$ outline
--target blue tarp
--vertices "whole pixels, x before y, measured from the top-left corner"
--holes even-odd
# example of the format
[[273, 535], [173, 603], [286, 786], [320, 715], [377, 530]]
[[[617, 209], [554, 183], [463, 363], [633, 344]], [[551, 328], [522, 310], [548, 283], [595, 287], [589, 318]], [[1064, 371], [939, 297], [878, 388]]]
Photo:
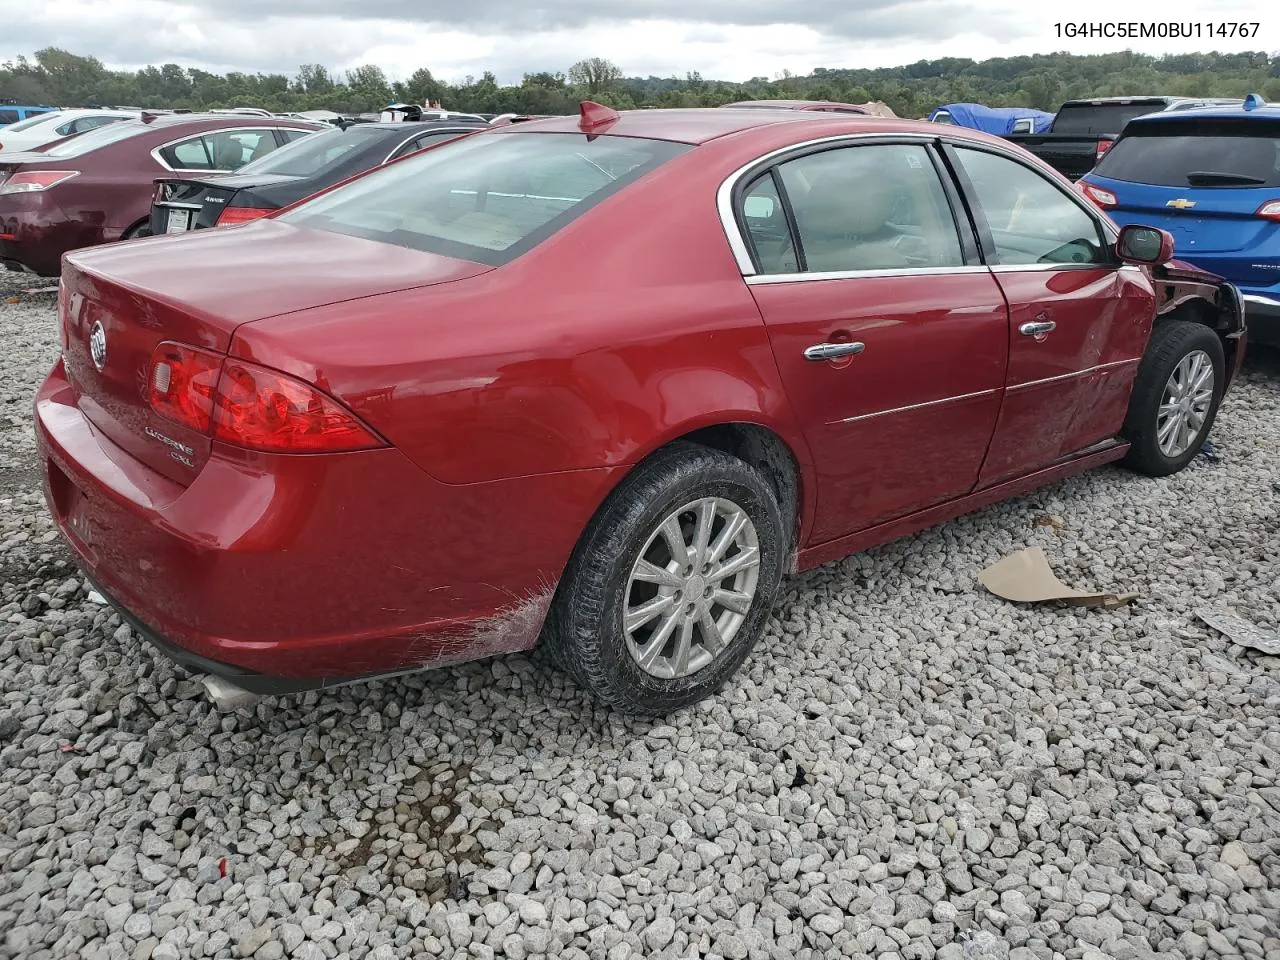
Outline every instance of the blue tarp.
[[1033, 119], [1033, 132], [1037, 134], [1047, 132], [1053, 121], [1054, 114], [1029, 108], [1012, 107], [1002, 108], [994, 108], [972, 103], [959, 103], [945, 105], [934, 110], [929, 119], [934, 120], [940, 111], [945, 110], [955, 125], [971, 128], [998, 135], [1012, 134], [1014, 121], [1018, 119], [1029, 118]]

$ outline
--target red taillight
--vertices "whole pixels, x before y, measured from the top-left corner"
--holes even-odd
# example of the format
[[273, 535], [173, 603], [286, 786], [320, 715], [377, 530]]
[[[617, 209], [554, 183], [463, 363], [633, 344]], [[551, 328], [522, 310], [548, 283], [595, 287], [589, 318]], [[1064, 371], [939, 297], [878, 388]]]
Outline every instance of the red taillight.
[[153, 352], [149, 383], [150, 406], [160, 415], [223, 442], [250, 449], [278, 453], [343, 452], [384, 446], [384, 442], [337, 402], [303, 381], [244, 361], [223, 358], [215, 354], [173, 342], [163, 342]]
[[26, 171], [14, 173], [11, 177], [0, 184], [0, 195], [35, 192], [42, 192], [79, 175], [79, 171], [64, 171]]
[[382, 446], [382, 441], [336, 402], [304, 382], [274, 371], [229, 358], [225, 365], [215, 404], [214, 439], [252, 449], [280, 453], [342, 452]]
[[1083, 184], [1083, 194], [1101, 208], [1106, 209], [1114, 207], [1118, 205], [1118, 201], [1115, 195], [1110, 192], [1089, 184]]
[[1114, 141], [1107, 139], [1098, 140], [1096, 145], [1095, 162], [1101, 159], [1102, 157], [1112, 145]]
[[223, 209], [214, 226], [218, 227], [246, 223], [260, 218], [273, 211], [268, 209], [237, 207], [228, 206]]
[[149, 399], [152, 409], [160, 415], [199, 432], [207, 433], [211, 427], [213, 406], [222, 360], [218, 355], [171, 342], [163, 342], [157, 346], [152, 355], [149, 383]]
[[1263, 204], [1256, 212], [1256, 216], [1267, 219], [1280, 221], [1280, 198]]

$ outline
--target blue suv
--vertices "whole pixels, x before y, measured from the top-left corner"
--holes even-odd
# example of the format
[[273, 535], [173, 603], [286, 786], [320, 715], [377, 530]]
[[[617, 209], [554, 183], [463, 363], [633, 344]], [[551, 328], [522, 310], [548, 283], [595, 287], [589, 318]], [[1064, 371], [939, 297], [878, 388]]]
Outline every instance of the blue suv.
[[56, 111], [57, 107], [20, 105], [11, 100], [0, 100], [0, 128], [44, 113]]
[[1145, 115], [1131, 120], [1095, 168], [1079, 182], [1087, 196], [1121, 225], [1136, 223], [1163, 228], [1175, 237], [1175, 257], [1222, 276], [1237, 286], [1244, 298], [1250, 342], [1280, 346], [1280, 105], [1267, 104], [1255, 93], [1239, 107], [1212, 107]]

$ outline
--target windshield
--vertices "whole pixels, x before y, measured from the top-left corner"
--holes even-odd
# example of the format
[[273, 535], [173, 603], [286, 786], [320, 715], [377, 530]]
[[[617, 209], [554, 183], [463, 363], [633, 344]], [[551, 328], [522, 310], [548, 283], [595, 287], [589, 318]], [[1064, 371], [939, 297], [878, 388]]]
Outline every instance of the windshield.
[[1094, 171], [1099, 176], [1124, 181], [1164, 186], [1225, 188], [1258, 187], [1280, 187], [1280, 122], [1219, 119], [1154, 121], [1134, 125], [1107, 152]]
[[50, 112], [37, 115], [16, 123], [11, 124], [5, 127], [5, 134], [27, 130], [40, 125], [52, 122], [60, 118], [62, 114], [58, 112]]
[[311, 176], [353, 150], [359, 149], [381, 132], [377, 129], [353, 129], [345, 131], [333, 128], [304, 136], [269, 154], [240, 168], [236, 174], [269, 174], [298, 177]]
[[111, 123], [72, 137], [44, 151], [45, 156], [56, 158], [68, 158], [81, 156], [99, 148], [143, 133], [150, 128], [139, 120], [123, 120], [116, 123]]
[[1071, 105], [1066, 103], [1056, 115], [1052, 129], [1053, 134], [1113, 136], [1119, 134], [1130, 119], [1163, 110], [1165, 105], [1163, 101], [1142, 101], [1135, 103], [1120, 103]]
[[377, 171], [294, 209], [278, 218], [298, 225], [336, 232], [497, 266], [519, 256], [596, 204], [668, 160], [690, 149], [689, 145], [648, 139], [520, 132], [484, 134], [461, 138]]

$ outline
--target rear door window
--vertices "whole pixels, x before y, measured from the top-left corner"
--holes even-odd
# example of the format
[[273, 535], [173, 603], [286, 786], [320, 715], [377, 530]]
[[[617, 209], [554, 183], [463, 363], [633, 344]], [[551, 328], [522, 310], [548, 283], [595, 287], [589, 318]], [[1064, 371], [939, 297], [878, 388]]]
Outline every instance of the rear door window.
[[438, 131], [422, 135], [397, 148], [390, 159], [394, 160], [437, 143], [456, 138], [464, 134], [460, 131]]
[[207, 171], [233, 171], [274, 151], [278, 146], [272, 130], [249, 130], [237, 129], [212, 132], [167, 146], [159, 152], [166, 162], [174, 170]]
[[20, 120], [20, 116], [17, 110], [0, 108], [0, 124], [6, 125], [18, 122]]
[[1123, 181], [1173, 187], [1223, 188], [1280, 187], [1280, 122], [1265, 120], [1193, 119], [1184, 118], [1146, 122], [1134, 125], [1108, 151], [1094, 170], [1097, 176]]
[[[799, 239], [801, 269], [817, 273], [957, 267], [965, 264], [957, 227], [937, 172], [926, 146], [911, 144], [888, 144], [837, 148], [783, 162], [777, 172], [792, 212]], [[773, 197], [763, 185], [749, 194], [741, 213], [759, 253], [761, 268], [785, 271], [796, 255], [785, 244], [780, 248], [772, 238], [778, 226], [773, 216], [757, 225], [747, 201], [763, 215]]]

